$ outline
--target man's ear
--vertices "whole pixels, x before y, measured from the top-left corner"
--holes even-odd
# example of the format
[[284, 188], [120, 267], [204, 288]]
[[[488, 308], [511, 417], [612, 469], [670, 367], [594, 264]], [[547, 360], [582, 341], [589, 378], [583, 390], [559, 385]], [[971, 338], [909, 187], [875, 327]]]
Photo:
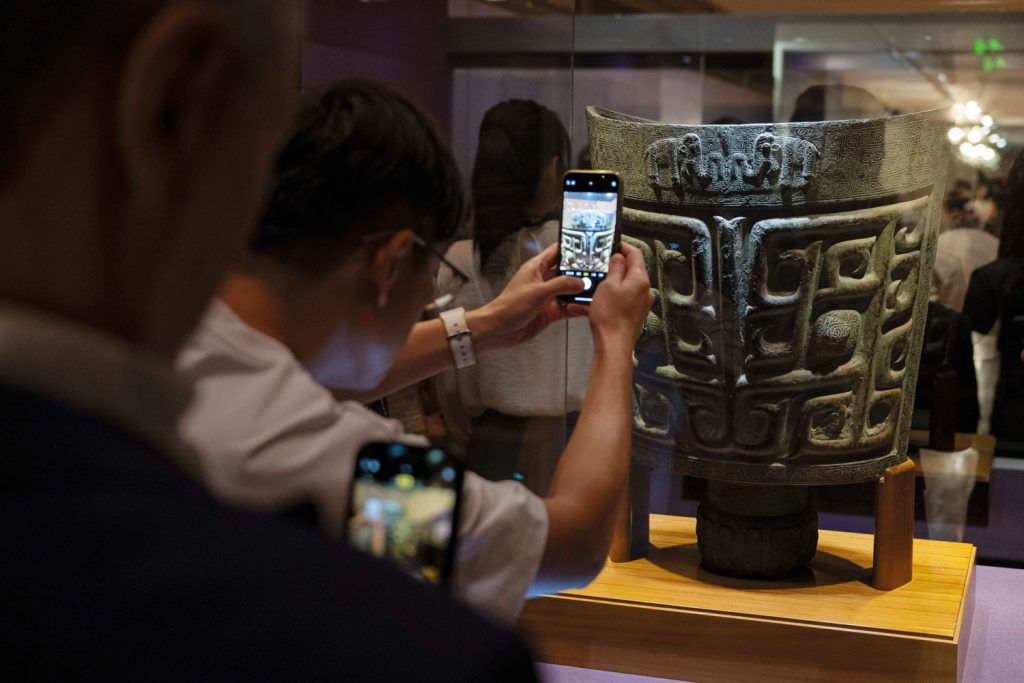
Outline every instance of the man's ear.
[[400, 272], [401, 262], [414, 246], [414, 236], [412, 230], [404, 229], [389, 236], [378, 246], [370, 246], [371, 252], [370, 261], [371, 277], [375, 295], [375, 302], [378, 308], [384, 308], [387, 304], [392, 287]]
[[215, 135], [222, 121], [225, 94], [231, 85], [229, 69], [229, 28], [223, 15], [208, 3], [170, 3], [152, 20], [130, 49], [121, 78], [115, 110], [117, 141], [125, 174], [143, 209], [159, 210], [163, 200], [173, 195], [190, 174], [190, 164]]

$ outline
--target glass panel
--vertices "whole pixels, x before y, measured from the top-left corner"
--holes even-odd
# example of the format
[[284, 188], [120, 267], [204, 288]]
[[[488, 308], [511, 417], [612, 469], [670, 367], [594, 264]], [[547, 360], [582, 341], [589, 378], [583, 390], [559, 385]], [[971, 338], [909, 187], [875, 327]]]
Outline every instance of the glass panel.
[[[309, 1], [308, 35], [304, 51], [303, 83], [314, 88], [345, 77], [369, 78], [391, 85], [427, 111], [448, 137], [473, 203], [473, 218], [458, 241], [445, 247], [448, 259], [471, 278], [465, 285], [443, 264], [438, 272], [437, 296], [449, 295], [448, 307], [460, 306], [471, 312], [490, 303], [524, 262], [556, 240], [561, 175], [569, 165], [573, 97], [571, 63], [573, 2], [514, 2], [393, 0], [379, 2]], [[475, 367], [445, 373], [434, 380], [390, 396], [381, 408], [411, 429], [464, 447], [473, 470], [492, 479], [519, 479], [536, 492], [545, 492], [585, 391], [589, 361], [591, 340], [585, 319], [555, 325], [519, 347], [480, 356]], [[566, 363], [567, 348], [575, 361]]]
[[[960, 477], [954, 504], [946, 480], [936, 480], [927, 499], [919, 491], [919, 535], [963, 538], [978, 544], [982, 560], [1023, 563], [1012, 501], [1024, 488], [1014, 459], [1024, 453], [1024, 389], [1019, 353], [1023, 329], [1014, 322], [1013, 296], [969, 296], [969, 285], [977, 270], [1019, 243], [1012, 199], [1022, 193], [1006, 177], [1024, 141], [1024, 17], [1013, 2], [985, 2], [987, 12], [938, 13], [957, 4], [903, 0], [742, 2], [738, 0], [568, 0], [311, 2], [303, 74], [307, 86], [355, 75], [390, 82], [430, 112], [449, 136], [467, 185], [480, 151], [480, 124], [492, 106], [510, 99], [532, 100], [555, 114], [570, 138], [564, 166], [587, 167], [593, 154], [586, 115], [588, 105], [672, 124], [765, 124], [759, 129], [694, 129], [701, 149], [677, 148], [675, 163], [653, 148], [656, 172], [647, 167], [630, 180], [632, 211], [663, 209], [679, 219], [671, 230], [686, 233], [689, 219], [705, 225], [713, 242], [723, 234], [714, 216], [730, 222], [744, 217], [739, 256], [748, 256], [753, 214], [745, 203], [717, 212], [685, 203], [685, 188], [730, 177], [746, 190], [761, 168], [776, 169], [760, 180], [765, 196], [787, 186], [788, 198], [767, 220], [815, 222], [857, 211], [884, 212], [926, 195], [902, 190], [886, 197], [874, 195], [853, 207], [823, 206], [824, 194], [802, 204], [799, 182], [819, 183], [837, 143], [821, 138], [810, 152], [780, 138], [803, 136], [808, 129], [768, 125], [785, 122], [899, 115], [948, 106], [957, 120], [944, 125], [950, 158], [943, 195], [928, 195], [929, 209], [941, 214], [927, 221], [926, 232], [938, 231], [934, 274], [912, 423], [916, 430], [940, 423], [962, 433], [994, 433], [995, 441], [937, 440], [943, 451], [973, 443], [979, 452], [974, 477], [964, 477], [974, 455], [946, 459], [928, 475]], [[526, 474], [528, 484], [542, 491], [586, 383], [588, 331], [564, 326], [529, 355], [502, 357], [471, 372], [446, 375], [436, 387], [391, 399], [391, 407], [414, 414], [412, 425], [498, 455], [474, 460], [495, 478]], [[539, 245], [554, 240], [542, 201], [521, 216], [516, 237], [494, 252], [509, 259], [484, 273], [469, 241], [452, 253], [475, 277], [459, 296], [468, 309], [490, 299], [533, 235]], [[683, 284], [701, 267], [681, 239], [655, 238], [649, 217], [633, 213], [628, 225], [652, 249], [652, 273], [690, 297]], [[832, 487], [822, 494], [821, 525], [870, 531], [871, 484]], [[756, 348], [738, 332], [721, 342], [741, 370], [748, 354], [766, 354], [762, 367], [784, 366], [790, 322], [766, 314], [743, 324], [764, 326]], [[658, 474], [653, 478], [651, 510], [695, 515], [703, 480]], [[776, 294], [805, 283], [808, 245], [797, 238], [765, 256], [773, 265], [766, 291]], [[867, 151], [879, 169], [896, 168], [897, 155], [917, 153], [916, 143], [900, 147], [887, 123], [880, 130], [881, 150]], [[704, 347], [701, 329], [670, 320], [679, 348]], [[864, 277], [855, 248], [836, 262], [840, 279]], [[792, 435], [842, 427], [807, 413], [803, 424], [786, 424]], [[660, 184], [662, 199], [643, 194], [653, 172]], [[648, 415], [674, 407], [639, 397]], [[777, 418], [750, 410], [751, 430]], [[841, 338], [841, 315], [819, 332]], [[915, 432], [911, 450], [928, 444], [928, 434]], [[543, 453], [544, 466], [524, 460], [523, 453]], [[667, 251], [679, 252], [678, 263], [665, 264]], [[711, 260], [712, 277], [721, 278], [722, 265]], [[721, 450], [742, 461], [736, 444]], [[977, 473], [992, 470], [993, 487]], [[476, 196], [478, 216], [489, 204]], [[696, 393], [679, 405], [697, 406]], [[488, 165], [497, 178], [503, 164]], [[545, 382], [559, 377], [557, 392]]]
[[[652, 275], [659, 279], [661, 312], [652, 320], [648, 361], [639, 355], [637, 455], [666, 466], [652, 478], [652, 511], [695, 515], [707, 480], [668, 474], [669, 459], [678, 471], [721, 477], [727, 462], [732, 476], [753, 464], [752, 445], [769, 432], [783, 440], [772, 458], [782, 471], [798, 469], [800, 450], [832, 428], [840, 433], [850, 425], [822, 417], [819, 400], [762, 393], [764, 412], [756, 406], [751, 388], [780, 380], [797, 367], [821, 379], [823, 368], [804, 364], [813, 346], [833, 343], [814, 336], [814, 325], [828, 321], [828, 336], [843, 337], [848, 310], [860, 316], [858, 344], [867, 344], [864, 310], [849, 297], [829, 313], [818, 296], [804, 298], [803, 286], [826, 287], [829, 258], [836, 258], [836, 275], [847, 284], [867, 276], [852, 254], [873, 255], [884, 232], [839, 238], [869, 212], [884, 213], [927, 196], [927, 232], [938, 246], [934, 281], [915, 290], [922, 317], [899, 365], [913, 362], [911, 346], [922, 356], [915, 404], [898, 413], [864, 411], [865, 429], [949, 427], [932, 435], [934, 448], [961, 454], [926, 454], [918, 489], [918, 536], [976, 541], [982, 560], [1024, 562], [1019, 546], [1008, 542], [1015, 524], [990, 526], [990, 520], [1012, 507], [1012, 497], [992, 499], [980, 473], [993, 465], [1001, 482], [1022, 486], [1008, 457], [1021, 449], [1012, 430], [1024, 423], [1013, 400], [1020, 390], [1020, 333], [1005, 331], [1014, 311], [972, 312], [967, 290], [974, 270], [997, 257], [1000, 231], [1016, 233], [1022, 221], [1003, 227], [1014, 190], [1005, 179], [1024, 139], [1019, 97], [1024, 96], [1024, 16], [1008, 12], [937, 14], [933, 3], [745, 3], [716, 0], [704, 3], [581, 2], [575, 28], [574, 154], [589, 144], [595, 163], [628, 168], [626, 230], [648, 246]], [[817, 139], [805, 128], [779, 126], [782, 122], [870, 118], [907, 114], [947, 107], [952, 118], [938, 130], [951, 156], [944, 185], [923, 194], [872, 194], [843, 207], [845, 187], [812, 197], [801, 195], [800, 183], [822, 184], [846, 141], [863, 155], [866, 175], [848, 179], [851, 186], [912, 159], [937, 139], [883, 124], [873, 142], [859, 134]], [[819, 487], [821, 527], [871, 531], [873, 483]], [[764, 123], [758, 129], [661, 128], [636, 137], [632, 150], [621, 145], [633, 132], [605, 130], [604, 152], [595, 152], [594, 124], [585, 136], [588, 105], [671, 124]], [[822, 223], [821, 241], [792, 235], [766, 251], [750, 241], [759, 219], [778, 229]], [[705, 387], [689, 386], [673, 399], [665, 386], [708, 381], [715, 363], [734, 368], [734, 390], [717, 405]], [[756, 305], [737, 314], [733, 329], [725, 324], [741, 290], [723, 284], [730, 277], [762, 277]], [[761, 306], [774, 297], [769, 309], [798, 294], [810, 306], [804, 314], [770, 312]], [[899, 265], [898, 250], [885, 261], [889, 281], [918, 282]], [[765, 214], [762, 202], [785, 181], [791, 175], [785, 201]], [[809, 157], [779, 141], [780, 136], [816, 140]], [[722, 260], [730, 222], [737, 223], [732, 267]], [[690, 197], [722, 190], [719, 207], [702, 206]], [[1004, 319], [982, 331], [965, 313]], [[995, 431], [998, 440], [953, 438], [954, 429], [962, 434]], [[779, 166], [779, 178], [769, 181], [758, 178], [758, 166]], [[911, 452], [929, 446], [929, 433], [915, 430]], [[804, 349], [792, 368], [786, 360], [803, 334]], [[663, 437], [675, 455], [649, 445]], [[763, 133], [774, 137], [762, 152], [756, 137]], [[823, 464], [836, 455], [827, 448], [816, 456]], [[812, 273], [803, 267], [815, 259], [825, 269]], [[811, 258], [811, 243], [824, 250]]]

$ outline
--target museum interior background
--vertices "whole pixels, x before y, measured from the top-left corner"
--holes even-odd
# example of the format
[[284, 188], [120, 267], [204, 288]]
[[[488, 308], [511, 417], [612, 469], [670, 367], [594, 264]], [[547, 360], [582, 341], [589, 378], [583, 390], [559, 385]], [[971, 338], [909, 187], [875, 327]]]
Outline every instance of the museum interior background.
[[[922, 367], [914, 426], [924, 431], [932, 425], [930, 399], [937, 369], [956, 370], [954, 417], [939, 420], [959, 433], [944, 450], [974, 452], [919, 467], [916, 537], [966, 541], [977, 546], [979, 564], [1024, 567], [1024, 430], [1024, 389], [1018, 367], [999, 367], [998, 331], [968, 333], [971, 323], [962, 317], [971, 271], [996, 258], [1009, 164], [1024, 146], [1024, 12], [1020, 2], [949, 0], [775, 0], [309, 0], [302, 72], [304, 88], [355, 75], [389, 83], [429, 111], [449, 138], [468, 184], [474, 164], [482, 118], [492, 106], [510, 99], [532, 100], [555, 112], [568, 133], [567, 165], [580, 168], [589, 163], [586, 107], [593, 105], [653, 120], [685, 124], [785, 122], [795, 119], [798, 97], [813, 86], [829, 86], [819, 104], [823, 119], [844, 119], [950, 108], [947, 140], [951, 152], [932, 299], [953, 316], [936, 339], [945, 345], [930, 374]], [[508, 358], [476, 375], [448, 377], [390, 398], [382, 408], [416, 430], [462, 442], [470, 452], [483, 448], [502, 454], [502, 462], [475, 463], [487, 476], [523, 478], [527, 485], [542, 492], [574, 417], [588, 359], [585, 327], [569, 325], [552, 333], [531, 357]], [[820, 528], [872, 532], [870, 484], [836, 487], [818, 500]], [[702, 493], [700, 481], [654, 473], [651, 485], [651, 511], [693, 516]], [[509, 395], [525, 406], [532, 394], [544, 394], [543, 409], [509, 412]], [[538, 353], [548, 358], [542, 378], [526, 371]], [[911, 443], [927, 447], [929, 435], [916, 431]], [[559, 410], [551, 410], [552, 386], [557, 386]]]

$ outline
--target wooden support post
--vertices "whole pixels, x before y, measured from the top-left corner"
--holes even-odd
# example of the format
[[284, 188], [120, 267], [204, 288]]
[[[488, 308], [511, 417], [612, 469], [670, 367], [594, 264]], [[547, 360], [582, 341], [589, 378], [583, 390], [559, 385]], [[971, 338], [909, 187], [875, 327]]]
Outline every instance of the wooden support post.
[[913, 462], [908, 459], [902, 463], [886, 470], [883, 477], [876, 483], [873, 583], [875, 588], [881, 590], [893, 590], [911, 581], [913, 570], [913, 551], [915, 470]]
[[610, 552], [610, 559], [614, 562], [627, 562], [647, 556], [649, 544], [650, 468], [632, 461], [630, 467], [630, 473], [628, 486], [621, 500]]

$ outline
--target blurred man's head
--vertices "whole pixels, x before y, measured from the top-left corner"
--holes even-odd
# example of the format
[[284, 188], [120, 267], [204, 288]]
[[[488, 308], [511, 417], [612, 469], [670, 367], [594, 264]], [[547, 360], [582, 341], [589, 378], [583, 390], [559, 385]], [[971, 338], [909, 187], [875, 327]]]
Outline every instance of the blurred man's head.
[[[466, 202], [458, 169], [450, 150], [426, 115], [403, 96], [379, 84], [355, 80], [342, 82], [312, 99], [303, 110], [277, 162], [274, 190], [268, 211], [252, 243], [251, 257], [242, 277], [270, 282], [293, 308], [305, 307], [305, 314], [293, 317], [291, 334], [297, 341], [288, 345], [323, 383], [364, 390], [376, 386], [432, 295], [437, 260], [432, 252], [443, 251], [464, 225]], [[230, 282], [225, 294], [232, 304]]]
[[0, 4], [0, 143], [6, 152], [0, 162], [0, 216], [5, 244], [0, 253], [0, 302], [25, 305], [97, 326], [164, 354], [172, 354], [191, 329], [258, 216], [272, 159], [288, 117], [296, 70], [299, 6], [291, 0], [7, 0]]

